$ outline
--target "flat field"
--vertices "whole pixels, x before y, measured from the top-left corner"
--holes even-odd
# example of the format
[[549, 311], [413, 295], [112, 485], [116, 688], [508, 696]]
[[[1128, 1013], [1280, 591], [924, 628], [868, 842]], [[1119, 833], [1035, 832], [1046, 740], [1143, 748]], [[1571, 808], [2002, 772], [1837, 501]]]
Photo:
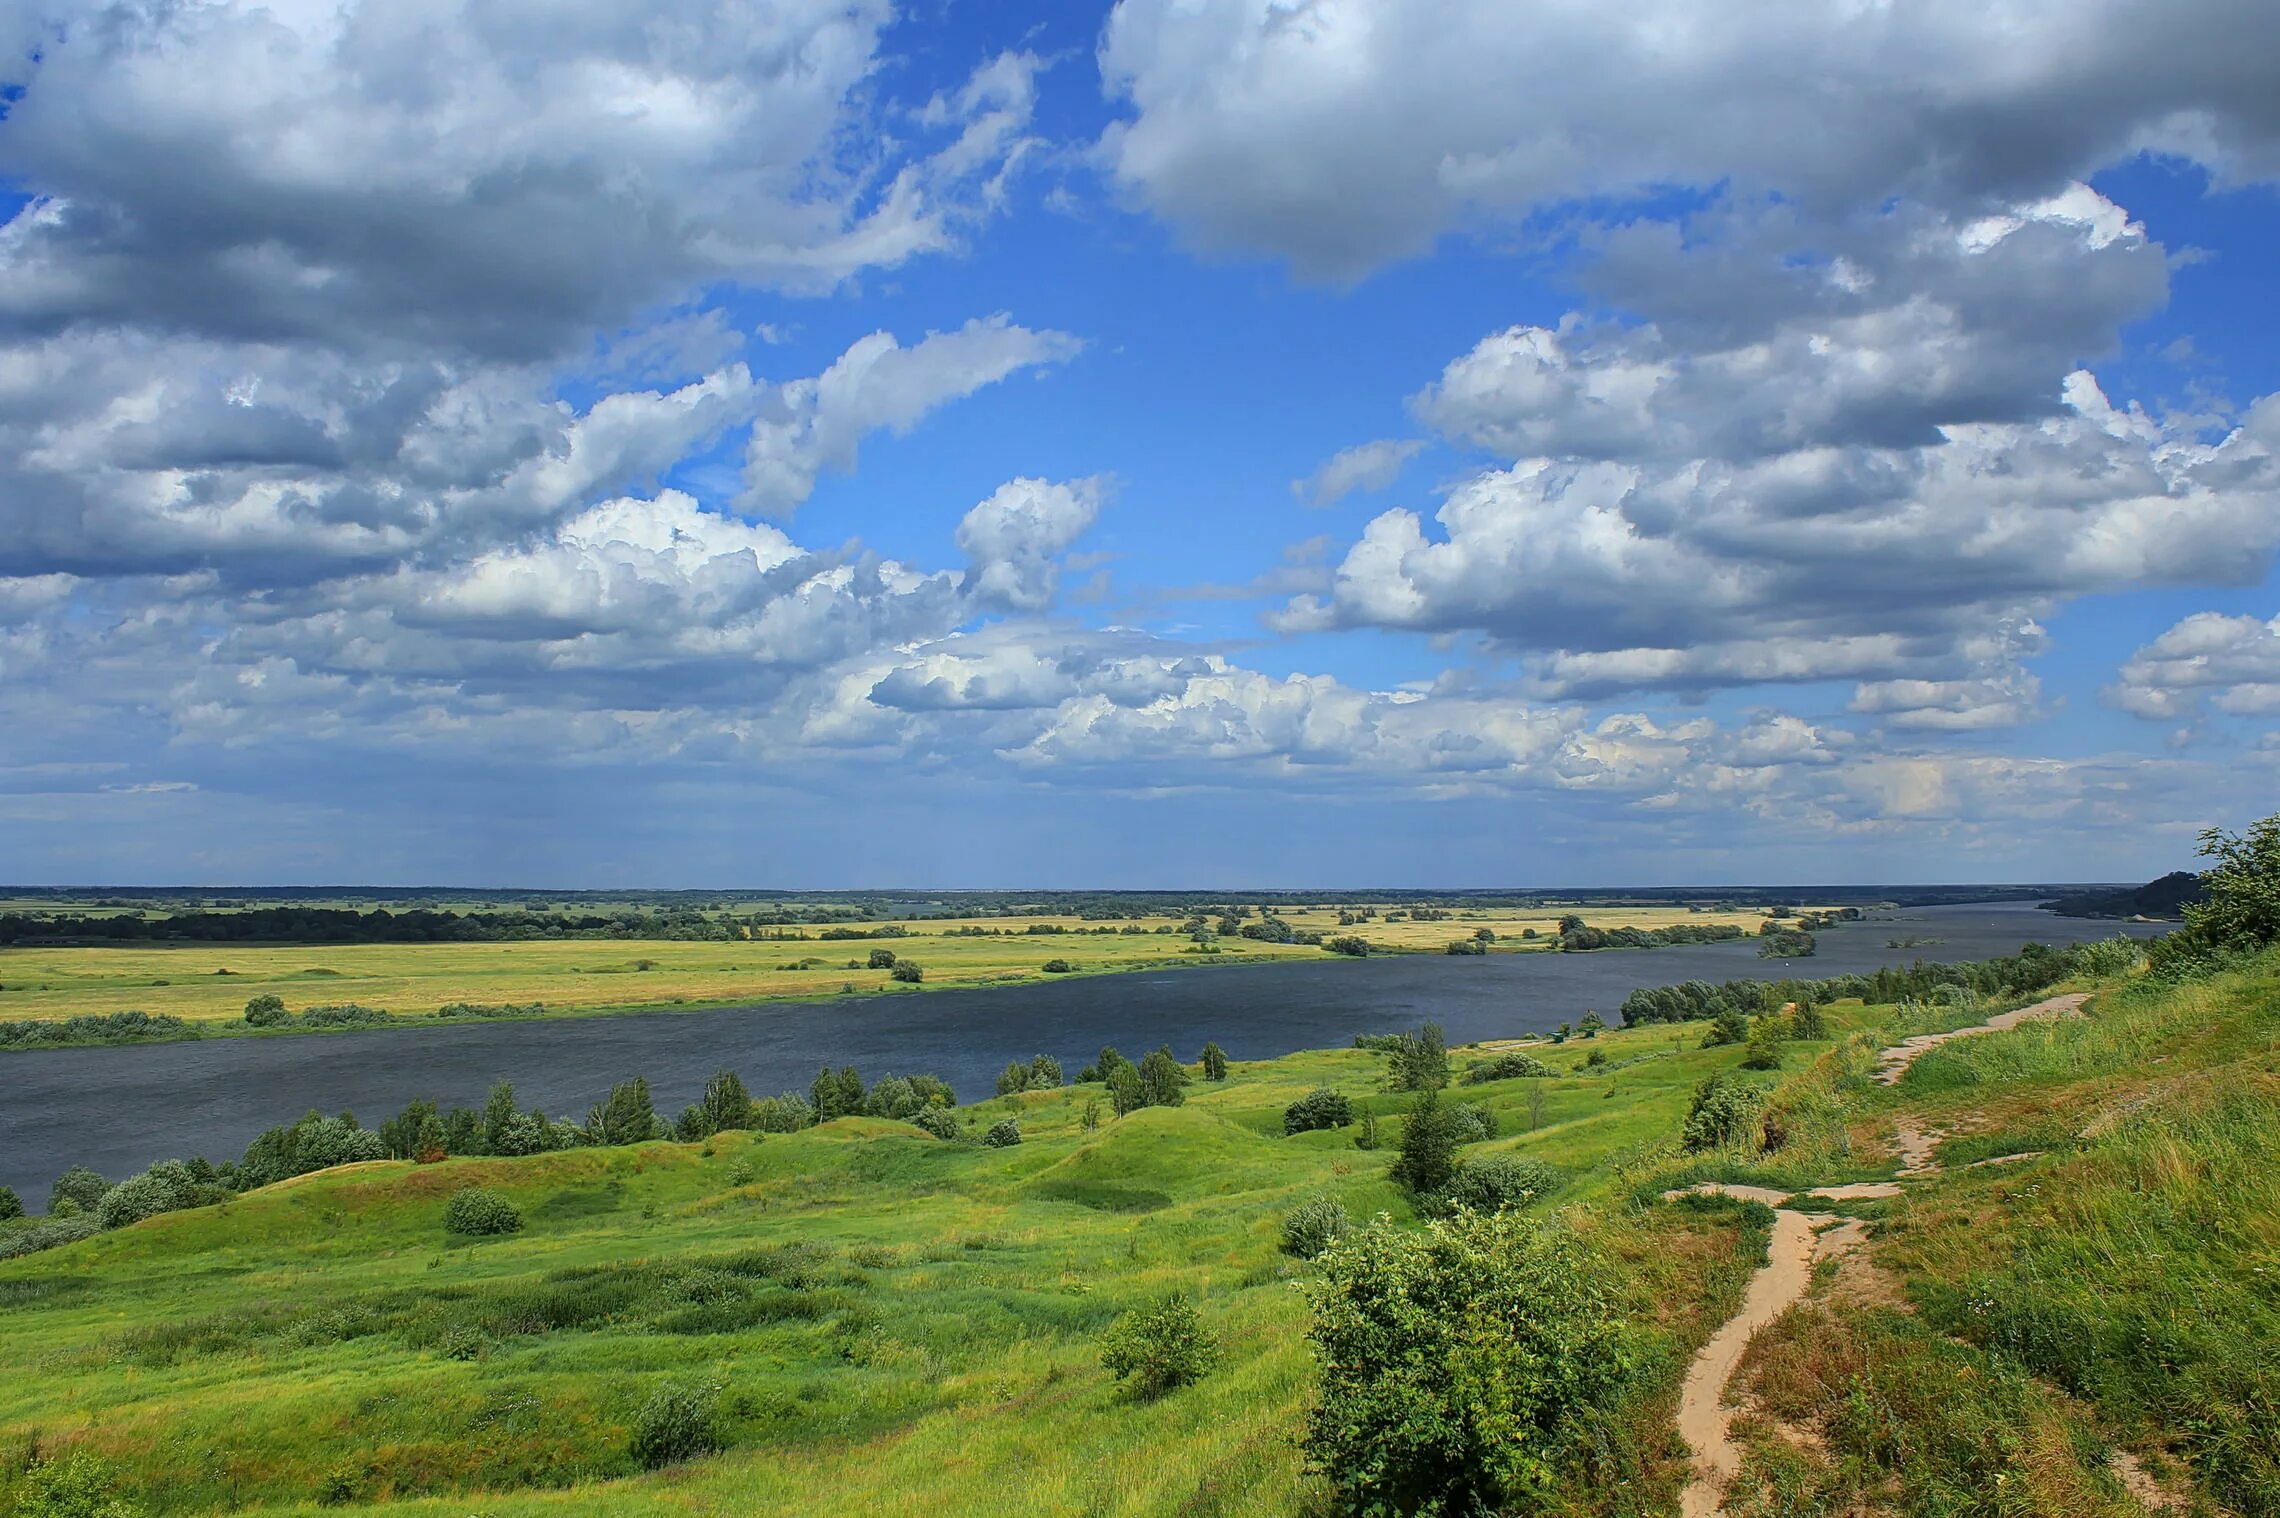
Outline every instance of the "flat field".
[[[1045, 978], [1045, 962], [1063, 958], [1085, 974], [1196, 960], [1177, 924], [1160, 919], [1138, 923], [1146, 932], [1097, 932], [1103, 924], [1064, 916], [927, 920], [904, 924], [906, 937], [881, 940], [818, 940], [816, 928], [780, 930], [807, 937], [714, 942], [590, 939], [486, 943], [247, 946], [208, 944], [0, 949], [0, 1020], [46, 1019], [134, 1010], [217, 1023], [237, 1019], [252, 996], [275, 992], [291, 1009], [350, 1001], [402, 1014], [426, 1014], [448, 1003], [544, 1004], [552, 1011], [583, 1012], [829, 997], [848, 985], [865, 992], [894, 986], [888, 970], [866, 968], [870, 950], [882, 947], [923, 966], [926, 987], [1001, 984]], [[1384, 920], [1396, 903], [1369, 920], [1341, 927], [1337, 907], [1285, 913], [1295, 928], [1357, 935], [1389, 950], [1434, 952], [1485, 927], [1497, 935], [1494, 951], [1533, 951], [1556, 933], [1560, 912], [1462, 911], [1443, 921]], [[1588, 918], [1597, 927], [1732, 923], [1752, 933], [1764, 918], [1756, 908], [1723, 913], [1639, 906]], [[1319, 946], [1270, 944], [1232, 936], [1217, 940], [1217, 960], [1322, 959]]]

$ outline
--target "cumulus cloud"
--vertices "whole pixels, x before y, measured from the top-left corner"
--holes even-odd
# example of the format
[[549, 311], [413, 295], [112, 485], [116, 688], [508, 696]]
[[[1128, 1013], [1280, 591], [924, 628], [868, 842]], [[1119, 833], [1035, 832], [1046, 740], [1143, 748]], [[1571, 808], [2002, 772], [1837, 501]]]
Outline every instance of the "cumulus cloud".
[[1058, 585], [1059, 556], [1095, 521], [1106, 493], [1106, 480], [1096, 477], [1065, 482], [1026, 478], [1010, 481], [965, 514], [956, 529], [955, 542], [971, 558], [971, 590], [982, 602], [1020, 611], [1039, 611], [1049, 604]]
[[2113, 704], [2142, 717], [2164, 721], [2197, 716], [2206, 708], [2230, 715], [2258, 717], [2280, 716], [2280, 617], [2266, 622], [2251, 616], [2198, 613], [2185, 618], [2133, 653], [2105, 694]]
[[2280, 397], [2255, 403], [2210, 436], [2207, 415], [2163, 419], [2113, 403], [2069, 355], [2111, 347], [2122, 324], [2158, 304], [2166, 289], [2162, 252], [2109, 203], [2081, 189], [1966, 226], [1917, 212], [1885, 211], [1853, 247], [1813, 259], [1767, 255], [1790, 244], [1755, 222], [1665, 264], [1635, 250], [1621, 280], [1647, 298], [1686, 287], [1686, 259], [1705, 259], [1710, 285], [1775, 275], [1714, 322], [1671, 308], [1668, 326], [1569, 322], [1491, 334], [1412, 400], [1419, 417], [1457, 441], [1514, 460], [1460, 482], [1428, 522], [1407, 508], [1379, 514], [1345, 553], [1328, 592], [1294, 597], [1276, 619], [1288, 631], [1369, 626], [1479, 635], [1530, 657], [1537, 690], [1569, 696], [1835, 677], [1860, 680], [1854, 709], [1903, 727], [1963, 729], [2015, 723], [2035, 712], [2037, 688], [2021, 667], [2035, 619], [2070, 597], [2146, 584], [2253, 580], [2280, 544]]
[[1392, 485], [1406, 462], [1425, 446], [1421, 440], [1386, 440], [1363, 443], [1341, 450], [1306, 479], [1291, 482], [1294, 495], [1303, 502], [1317, 506], [1330, 506], [1356, 492], [1377, 492]]
[[873, 431], [907, 432], [933, 410], [1028, 368], [1066, 360], [1081, 349], [1080, 341], [1066, 333], [1025, 329], [1002, 313], [947, 333], [931, 333], [908, 349], [886, 332], [873, 333], [854, 344], [819, 377], [793, 381], [777, 388], [764, 404], [746, 449], [740, 508], [768, 514], [786, 514], [809, 497], [822, 470], [853, 471], [861, 437]]
[[1446, 229], [1482, 217], [1512, 217], [1583, 197], [1630, 197], [1677, 185], [1730, 185], [1747, 196], [1772, 191], [1826, 212], [1901, 199], [1970, 210], [2048, 195], [2106, 163], [2147, 150], [2188, 156], [2232, 180], [2280, 173], [2280, 116], [2270, 88], [2280, 50], [2253, 0], [2100, 0], [2072, 7], [1831, 7], [1800, 0], [1709, 9], [1679, 0], [1623, 6], [1516, 6], [1501, 0], [1120, 0], [1099, 45], [1102, 77], [1127, 114], [1101, 140], [1102, 154], [1125, 191], [1211, 249], [1269, 253], [1314, 276], [1344, 280], [1429, 248]]

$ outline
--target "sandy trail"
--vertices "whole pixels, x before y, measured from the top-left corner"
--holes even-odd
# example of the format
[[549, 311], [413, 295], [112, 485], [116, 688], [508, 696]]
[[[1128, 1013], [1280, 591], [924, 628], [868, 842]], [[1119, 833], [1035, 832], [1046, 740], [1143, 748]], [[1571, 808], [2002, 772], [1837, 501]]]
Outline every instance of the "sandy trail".
[[[1782, 1205], [1798, 1195], [1815, 1195], [1832, 1201], [1888, 1198], [1902, 1193], [1901, 1181], [1848, 1183], [1797, 1194], [1761, 1186], [1705, 1182], [1664, 1194], [1667, 1199], [1690, 1194], [1722, 1195], [1766, 1204], [1777, 1209], [1766, 1264], [1753, 1276], [1740, 1310], [1711, 1337], [1691, 1364], [1682, 1388], [1678, 1414], [1679, 1431], [1695, 1455], [1691, 1478], [1681, 1497], [1681, 1518], [1712, 1518], [1723, 1510], [1724, 1489], [1741, 1468], [1741, 1452], [1731, 1433], [1732, 1414], [1724, 1405], [1725, 1392], [1754, 1334], [1804, 1297], [1818, 1261], [1841, 1256], [1866, 1241], [1866, 1224], [1795, 1210]], [[1923, 1053], [1954, 1039], [2010, 1029], [2026, 1022], [2080, 1016], [2085, 994], [2056, 996], [1964, 1029], [1914, 1037], [1880, 1052], [1874, 1079], [1893, 1085]], [[1895, 1143], [1902, 1181], [1941, 1173], [1933, 1151], [1943, 1134], [1904, 1114], [1895, 1121]], [[1979, 1164], [2014, 1162], [2032, 1155], [2014, 1155]]]
[[2052, 1020], [2081, 1016], [2080, 1010], [2087, 997], [2086, 993], [2068, 993], [2012, 1011], [1996, 1015], [1977, 1025], [1943, 1033], [1919, 1035], [1881, 1051], [1873, 1079], [1884, 1086], [1896, 1083], [1916, 1060], [1930, 1050], [1955, 1039], [2009, 1030], [2029, 1021]]
[[[1681, 1498], [1681, 1518], [1710, 1518], [1721, 1510], [1723, 1489], [1740, 1470], [1742, 1452], [1731, 1436], [1732, 1414], [1723, 1405], [1725, 1391], [1753, 1335], [1805, 1295], [1816, 1261], [1843, 1253], [1866, 1238], [1864, 1224], [1845, 1222], [1816, 1237], [1816, 1229], [1838, 1222], [1830, 1216], [1777, 1209], [1766, 1264], [1752, 1278], [1740, 1310], [1712, 1336], [1692, 1362], [1683, 1386], [1678, 1413], [1679, 1431], [1695, 1455], [1692, 1477]], [[1713, 1183], [1693, 1190], [1763, 1200], [1765, 1188], [1717, 1186]]]

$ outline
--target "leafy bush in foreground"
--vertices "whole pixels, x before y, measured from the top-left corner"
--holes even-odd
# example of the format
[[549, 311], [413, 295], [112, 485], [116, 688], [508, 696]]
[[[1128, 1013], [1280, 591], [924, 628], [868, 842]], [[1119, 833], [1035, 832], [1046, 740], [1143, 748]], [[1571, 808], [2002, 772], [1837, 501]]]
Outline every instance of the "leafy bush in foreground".
[[13, 1512], [21, 1518], [139, 1518], [142, 1509], [117, 1494], [115, 1477], [106, 1466], [85, 1450], [74, 1450], [67, 1458], [40, 1460], [30, 1466], [17, 1490]]
[[511, 1202], [491, 1191], [472, 1187], [457, 1192], [446, 1206], [445, 1227], [448, 1232], [464, 1236], [497, 1236], [515, 1233], [522, 1228], [522, 1216]]
[[710, 1382], [694, 1382], [661, 1387], [637, 1414], [628, 1450], [641, 1467], [652, 1470], [724, 1449], [727, 1445], [718, 1421], [719, 1384]]
[[1183, 1296], [1166, 1296], [1151, 1306], [1126, 1313], [1113, 1324], [1103, 1339], [1102, 1365], [1120, 1381], [1130, 1380], [1135, 1395], [1151, 1399], [1201, 1379], [1217, 1365], [1218, 1347], [1205, 1332], [1193, 1304]]
[[948, 1110], [940, 1108], [929, 1108], [917, 1114], [913, 1121], [920, 1127], [937, 1138], [944, 1140], [955, 1140], [961, 1135], [957, 1119]]
[[1350, 1217], [1344, 1205], [1332, 1197], [1317, 1197], [1302, 1203], [1284, 1217], [1281, 1233], [1281, 1247], [1284, 1253], [1307, 1259], [1315, 1258], [1345, 1235], [1350, 1227]]
[[1282, 1119], [1286, 1135], [1342, 1127], [1352, 1121], [1351, 1104], [1347, 1097], [1331, 1088], [1324, 1087], [1314, 1090], [1288, 1106]]
[[999, 1121], [991, 1126], [984, 1135], [982, 1142], [989, 1147], [1012, 1147], [1022, 1142], [1021, 1131], [1017, 1120], [1008, 1118]]
[[1303, 1287], [1316, 1317], [1310, 1334], [1323, 1377], [1304, 1447], [1350, 1508], [1367, 1513], [1472, 1513], [1517, 1504], [1551, 1487], [1556, 1457], [1575, 1446], [1571, 1419], [1612, 1399], [1633, 1364], [1627, 1338], [1580, 1245], [1563, 1229], [1507, 1213], [1436, 1221], [1419, 1233], [1397, 1228], [1382, 1216], [1322, 1255], [1323, 1276]]

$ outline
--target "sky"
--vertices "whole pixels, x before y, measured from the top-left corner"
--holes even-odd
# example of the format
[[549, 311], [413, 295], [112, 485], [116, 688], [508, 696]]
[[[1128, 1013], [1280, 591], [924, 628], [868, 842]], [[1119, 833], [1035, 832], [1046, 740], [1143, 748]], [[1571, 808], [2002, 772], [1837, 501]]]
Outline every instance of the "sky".
[[2140, 879], [2191, 863], [2197, 834], [2280, 810], [2280, 30], [2265, 0], [1634, 0], [1127, 0], [1111, 5], [862, 0], [0, 0], [0, 880], [16, 883], [353, 883], [579, 887], [1470, 886]]

